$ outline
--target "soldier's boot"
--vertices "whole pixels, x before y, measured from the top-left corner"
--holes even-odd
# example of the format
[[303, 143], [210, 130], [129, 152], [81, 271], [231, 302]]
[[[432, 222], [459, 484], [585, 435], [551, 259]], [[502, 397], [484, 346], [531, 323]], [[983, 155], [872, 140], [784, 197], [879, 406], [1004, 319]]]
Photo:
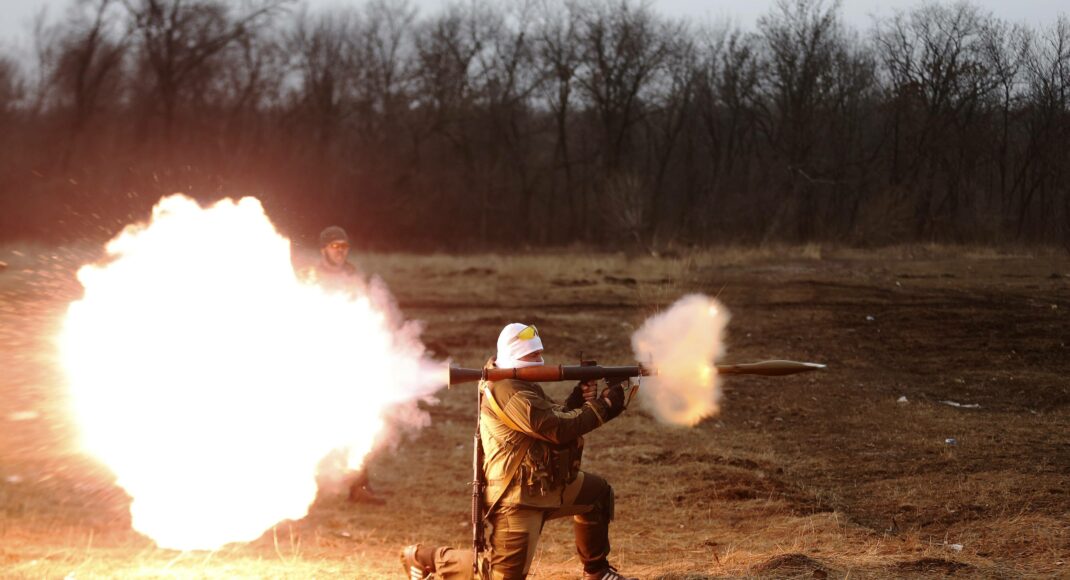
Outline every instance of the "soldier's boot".
[[404, 547], [400, 555], [402, 565], [405, 571], [406, 577], [410, 580], [429, 580], [433, 578], [434, 574], [432, 568], [420, 563], [417, 559], [417, 552], [420, 548], [420, 544], [415, 544]]
[[360, 503], [374, 505], [384, 505], [387, 501], [377, 494], [370, 488], [366, 486], [350, 487], [348, 497], [348, 501], [352, 503]]
[[584, 580], [638, 580], [637, 578], [627, 577], [619, 573], [613, 566], [607, 565], [607, 567], [601, 570], [594, 572], [586, 572], [584, 575]]
[[350, 475], [348, 500], [353, 503], [360, 503], [376, 505], [382, 505], [386, 503], [384, 499], [373, 490], [370, 480], [367, 468], [366, 467]]

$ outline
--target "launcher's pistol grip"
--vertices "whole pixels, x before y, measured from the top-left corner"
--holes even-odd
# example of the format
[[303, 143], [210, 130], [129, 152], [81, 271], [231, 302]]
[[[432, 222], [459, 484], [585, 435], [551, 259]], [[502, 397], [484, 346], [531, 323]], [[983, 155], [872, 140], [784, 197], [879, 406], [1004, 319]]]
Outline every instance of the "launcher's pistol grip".
[[632, 384], [626, 394], [625, 405], [625, 410], [629, 407], [633, 399], [637, 395], [639, 388], [639, 384]]

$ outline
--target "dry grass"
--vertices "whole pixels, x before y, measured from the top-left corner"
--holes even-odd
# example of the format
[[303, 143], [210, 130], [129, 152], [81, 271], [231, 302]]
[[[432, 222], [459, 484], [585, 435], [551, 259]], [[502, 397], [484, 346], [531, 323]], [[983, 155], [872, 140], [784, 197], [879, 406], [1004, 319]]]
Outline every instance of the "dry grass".
[[[609, 363], [629, 360], [629, 332], [649, 314], [687, 292], [719, 293], [733, 313], [729, 353], [734, 360], [780, 357], [828, 362], [827, 373], [780, 379], [736, 378], [727, 383], [723, 414], [689, 430], [666, 427], [635, 411], [590, 436], [585, 456], [586, 468], [609, 479], [619, 496], [613, 559], [624, 571], [646, 578], [786, 577], [1049, 576], [1067, 574], [1070, 443], [1070, 350], [1065, 332], [1070, 304], [1070, 261], [1056, 253], [1036, 250], [1003, 252], [949, 247], [891, 248], [872, 253], [817, 246], [720, 249], [658, 257], [605, 254], [426, 256], [370, 255], [357, 257], [363, 269], [383, 276], [408, 317], [425, 321], [427, 344], [467, 367], [483, 363], [503, 323], [520, 319], [540, 324], [554, 362], [573, 362], [581, 352]], [[0, 576], [35, 578], [397, 577], [395, 550], [412, 541], [466, 545], [472, 392], [464, 388], [443, 392], [430, 428], [372, 463], [373, 482], [388, 494], [388, 506], [355, 506], [327, 497], [302, 521], [282, 524], [256, 542], [210, 554], [164, 552], [128, 529], [127, 497], [112, 484], [105, 469], [78, 455], [48, 341], [66, 302], [78, 294], [70, 273], [93, 249], [7, 248], [0, 248], [0, 259], [13, 265], [0, 275], [0, 422], [5, 437], [0, 438]], [[534, 578], [576, 577], [579, 573], [567, 521], [549, 523], [539, 546]], [[981, 404], [981, 409], [952, 408], [941, 400]], [[35, 418], [12, 421], [13, 413], [36, 412]], [[550, 391], [562, 397], [568, 386], [551, 385]]]

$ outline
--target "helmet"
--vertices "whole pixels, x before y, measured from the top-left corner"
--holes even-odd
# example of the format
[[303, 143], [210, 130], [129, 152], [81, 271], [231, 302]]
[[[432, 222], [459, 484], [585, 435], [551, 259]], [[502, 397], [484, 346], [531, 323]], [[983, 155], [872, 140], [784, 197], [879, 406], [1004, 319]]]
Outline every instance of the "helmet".
[[342, 228], [338, 226], [329, 226], [320, 233], [320, 248], [325, 247], [334, 242], [342, 242], [349, 243], [349, 240], [346, 231]]

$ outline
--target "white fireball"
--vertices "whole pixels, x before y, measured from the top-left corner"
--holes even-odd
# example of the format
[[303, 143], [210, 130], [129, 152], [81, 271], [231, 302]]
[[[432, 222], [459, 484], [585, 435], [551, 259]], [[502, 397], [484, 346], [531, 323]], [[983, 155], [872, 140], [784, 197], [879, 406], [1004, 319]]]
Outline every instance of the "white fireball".
[[108, 262], [84, 267], [78, 273], [85, 297], [71, 304], [58, 342], [84, 449], [106, 463], [131, 498], [132, 525], [162, 547], [178, 549], [215, 549], [229, 542], [254, 540], [281, 520], [304, 517], [317, 492], [317, 463], [332, 450], [346, 448], [355, 467], [383, 434], [385, 411], [428, 395], [442, 386], [442, 364], [427, 359], [415, 325], [398, 324], [385, 302], [365, 295], [332, 294], [298, 279], [291, 265], [290, 242], [275, 230], [257, 199], [223, 200], [207, 208], [177, 194], [160, 200], [149, 223], [129, 227], [107, 245]]

